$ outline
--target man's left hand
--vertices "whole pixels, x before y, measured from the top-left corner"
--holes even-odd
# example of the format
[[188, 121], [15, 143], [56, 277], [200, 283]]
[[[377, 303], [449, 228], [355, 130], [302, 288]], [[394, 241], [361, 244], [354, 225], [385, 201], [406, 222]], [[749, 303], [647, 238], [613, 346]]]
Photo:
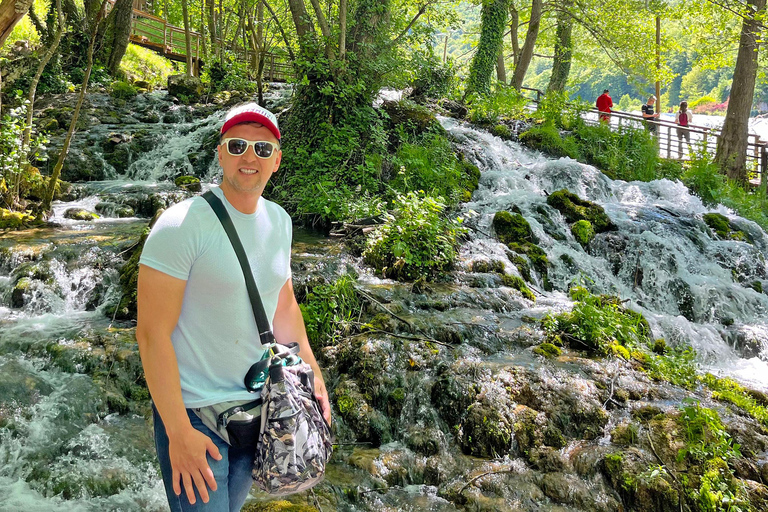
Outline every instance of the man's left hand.
[[321, 411], [325, 420], [330, 427], [331, 423], [331, 409], [327, 391], [325, 385], [324, 380], [316, 374], [314, 380], [315, 396], [319, 403], [321, 408]]

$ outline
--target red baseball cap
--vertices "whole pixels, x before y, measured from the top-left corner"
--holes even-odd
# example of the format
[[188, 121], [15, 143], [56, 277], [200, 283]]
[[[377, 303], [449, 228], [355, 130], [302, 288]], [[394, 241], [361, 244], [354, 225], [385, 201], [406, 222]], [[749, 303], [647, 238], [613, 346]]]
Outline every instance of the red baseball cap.
[[226, 116], [220, 133], [223, 134], [232, 127], [238, 124], [252, 122], [261, 124], [268, 128], [275, 136], [279, 141], [281, 137], [276, 116], [268, 110], [255, 103], [249, 103], [235, 107], [228, 112]]

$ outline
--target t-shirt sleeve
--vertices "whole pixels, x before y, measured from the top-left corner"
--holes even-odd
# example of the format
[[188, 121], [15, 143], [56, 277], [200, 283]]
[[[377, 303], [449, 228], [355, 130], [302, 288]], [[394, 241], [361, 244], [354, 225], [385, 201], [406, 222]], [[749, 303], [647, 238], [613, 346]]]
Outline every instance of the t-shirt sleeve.
[[199, 227], [190, 212], [191, 203], [181, 203], [166, 211], [157, 221], [153, 227], [145, 243], [140, 259], [140, 263], [179, 279], [188, 280], [193, 262], [197, 259], [201, 245], [201, 233]]

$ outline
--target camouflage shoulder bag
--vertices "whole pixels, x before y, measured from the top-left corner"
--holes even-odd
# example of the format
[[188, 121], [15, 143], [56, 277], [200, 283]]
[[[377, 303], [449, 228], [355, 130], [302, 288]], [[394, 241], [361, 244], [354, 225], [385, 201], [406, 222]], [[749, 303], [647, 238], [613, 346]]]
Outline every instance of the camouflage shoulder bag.
[[233, 223], [220, 199], [209, 190], [203, 196], [215, 212], [227, 234], [240, 262], [262, 345], [266, 350], [264, 357], [250, 368], [244, 379], [245, 388], [260, 395], [258, 400], [217, 404], [195, 411], [202, 421], [231, 445], [257, 446], [252, 476], [260, 488], [273, 495], [285, 495], [306, 490], [323, 480], [326, 464], [332, 453], [331, 433], [314, 394], [314, 373], [310, 366], [300, 359], [298, 343], [282, 345], [276, 343], [264, 310], [247, 258]]

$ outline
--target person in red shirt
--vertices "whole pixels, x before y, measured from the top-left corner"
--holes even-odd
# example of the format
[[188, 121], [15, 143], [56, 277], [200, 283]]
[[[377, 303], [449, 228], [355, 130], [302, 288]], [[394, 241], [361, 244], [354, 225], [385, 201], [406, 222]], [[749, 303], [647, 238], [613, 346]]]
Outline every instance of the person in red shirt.
[[608, 88], [603, 93], [596, 101], [596, 105], [597, 109], [601, 112], [599, 116], [600, 121], [610, 123], [610, 117], [611, 109], [613, 106], [612, 98], [610, 97]]

